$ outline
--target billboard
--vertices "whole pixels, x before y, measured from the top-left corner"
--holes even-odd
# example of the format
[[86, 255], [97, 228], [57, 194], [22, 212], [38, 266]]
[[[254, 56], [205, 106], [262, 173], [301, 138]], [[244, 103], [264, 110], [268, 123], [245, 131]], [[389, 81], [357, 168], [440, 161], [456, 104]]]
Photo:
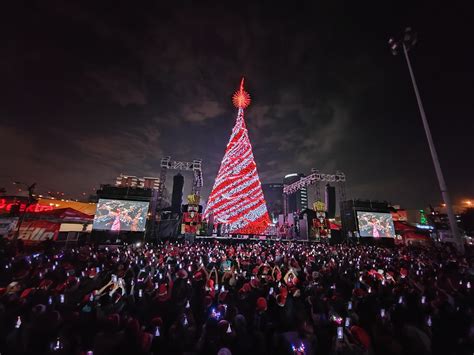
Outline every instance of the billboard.
[[392, 216], [390, 213], [373, 212], [365, 211], [357, 211], [357, 218], [359, 229], [360, 237], [389, 238], [395, 238], [395, 231]]
[[124, 200], [104, 199], [99, 199], [97, 206], [96, 213], [93, 222], [93, 229], [98, 230], [108, 230], [117, 232], [126, 231], [143, 232], [145, 228], [148, 210], [149, 206], [149, 202]]
[[50, 239], [55, 240], [59, 234], [60, 223], [38, 220], [34, 220], [32, 221], [25, 221], [21, 224], [19, 238], [24, 241], [26, 245], [32, 244], [36, 244]]

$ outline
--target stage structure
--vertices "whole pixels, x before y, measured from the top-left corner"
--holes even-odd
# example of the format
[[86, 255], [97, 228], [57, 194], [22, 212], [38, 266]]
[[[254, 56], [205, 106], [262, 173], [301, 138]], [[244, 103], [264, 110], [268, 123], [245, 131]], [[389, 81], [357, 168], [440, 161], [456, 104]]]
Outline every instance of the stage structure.
[[170, 156], [161, 159], [161, 167], [160, 178], [158, 188], [157, 204], [157, 208], [159, 211], [162, 207], [163, 194], [168, 170], [191, 171], [193, 172], [193, 179], [192, 194], [196, 195], [200, 195], [200, 191], [203, 185], [202, 168], [202, 160], [198, 160], [196, 159], [191, 162], [177, 161], [171, 160]]
[[285, 185], [283, 188], [284, 210], [285, 216], [287, 215], [288, 205], [288, 196], [296, 192], [302, 188], [314, 185], [315, 191], [315, 201], [321, 201], [321, 182], [325, 182], [329, 183], [332, 182], [338, 184], [339, 196], [339, 201], [345, 201], [346, 199], [345, 186], [346, 178], [344, 173], [338, 171], [334, 174], [328, 174], [320, 173], [317, 169], [313, 169], [310, 175], [303, 177], [299, 180], [289, 185]]
[[242, 78], [239, 90], [235, 92], [232, 99], [234, 106], [238, 109], [237, 118], [218, 173], [204, 213], [204, 218], [211, 220], [216, 224], [220, 224], [224, 233], [233, 235], [262, 234], [267, 230], [270, 220], [251, 146], [244, 118], [244, 109], [250, 105], [250, 96], [244, 89], [244, 79]]

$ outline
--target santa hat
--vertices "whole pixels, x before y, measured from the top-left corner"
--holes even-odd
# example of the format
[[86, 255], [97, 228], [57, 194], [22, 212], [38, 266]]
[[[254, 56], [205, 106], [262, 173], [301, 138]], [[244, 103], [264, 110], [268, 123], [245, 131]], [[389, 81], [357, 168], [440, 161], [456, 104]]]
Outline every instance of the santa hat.
[[88, 273], [89, 278], [95, 278], [97, 276], [97, 272], [96, 268], [91, 268]]
[[158, 293], [158, 300], [164, 302], [162, 301], [166, 301], [168, 298], [168, 290], [166, 284], [162, 284], [159, 286]]
[[265, 298], [261, 297], [260, 296], [257, 300], [256, 307], [257, 311], [262, 312], [266, 311], [267, 309], [267, 302]]
[[280, 307], [284, 307], [286, 303], [287, 296], [283, 294], [278, 294], [276, 298], [277, 303]]
[[402, 267], [400, 270], [400, 274], [402, 278], [405, 278], [408, 274], [408, 270]]
[[213, 279], [209, 279], [207, 282], [206, 289], [209, 290], [214, 290], [214, 281]]
[[252, 279], [250, 282], [250, 286], [253, 288], [259, 288], [260, 286], [260, 281], [256, 278]]
[[21, 294], [20, 298], [24, 298], [23, 299], [28, 297], [34, 290], [33, 288], [28, 288], [24, 290]]
[[186, 279], [188, 277], [188, 273], [183, 269], [181, 269], [176, 273], [178, 274], [176, 274], [178, 278], [182, 279]]
[[371, 342], [370, 337], [366, 331], [362, 328], [355, 325], [350, 328], [351, 335], [352, 334], [357, 341], [367, 350], [371, 347], [370, 346]]
[[193, 275], [195, 281], [201, 281], [203, 277], [203, 273], [200, 271], [199, 271], [195, 273], [194, 276]]

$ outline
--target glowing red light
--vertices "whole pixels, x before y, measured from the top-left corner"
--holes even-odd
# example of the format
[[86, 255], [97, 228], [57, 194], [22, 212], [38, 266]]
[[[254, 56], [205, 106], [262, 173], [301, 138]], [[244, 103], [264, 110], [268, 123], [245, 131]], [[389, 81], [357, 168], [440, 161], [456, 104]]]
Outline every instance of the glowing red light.
[[248, 107], [249, 106], [251, 101], [250, 96], [244, 89], [244, 78], [242, 78], [239, 90], [235, 92], [232, 98], [233, 103], [235, 107], [244, 109]]

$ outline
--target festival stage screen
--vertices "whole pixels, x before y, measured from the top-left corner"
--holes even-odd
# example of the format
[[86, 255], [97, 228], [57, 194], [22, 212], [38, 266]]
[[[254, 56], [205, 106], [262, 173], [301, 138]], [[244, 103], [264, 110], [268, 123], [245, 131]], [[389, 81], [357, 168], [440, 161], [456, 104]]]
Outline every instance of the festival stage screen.
[[371, 212], [365, 211], [357, 211], [357, 217], [360, 237], [389, 238], [395, 238], [395, 233], [394, 226], [392, 217], [390, 213]]
[[108, 230], [117, 232], [124, 231], [143, 232], [145, 228], [149, 203], [150, 202], [122, 200], [104, 199], [99, 199], [95, 216], [93, 222], [93, 229], [98, 230]]

